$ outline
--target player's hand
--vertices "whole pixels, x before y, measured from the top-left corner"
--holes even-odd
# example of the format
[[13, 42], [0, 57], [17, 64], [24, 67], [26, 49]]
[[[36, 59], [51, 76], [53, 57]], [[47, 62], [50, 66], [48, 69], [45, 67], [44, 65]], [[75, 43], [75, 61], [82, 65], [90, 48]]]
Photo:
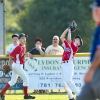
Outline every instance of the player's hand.
[[84, 78], [84, 82], [86, 83], [91, 81], [93, 77], [94, 73], [94, 70], [89, 70], [86, 74]]
[[31, 59], [33, 59], [33, 55], [29, 53], [30, 60]]
[[29, 52], [27, 52], [23, 55], [29, 57]]

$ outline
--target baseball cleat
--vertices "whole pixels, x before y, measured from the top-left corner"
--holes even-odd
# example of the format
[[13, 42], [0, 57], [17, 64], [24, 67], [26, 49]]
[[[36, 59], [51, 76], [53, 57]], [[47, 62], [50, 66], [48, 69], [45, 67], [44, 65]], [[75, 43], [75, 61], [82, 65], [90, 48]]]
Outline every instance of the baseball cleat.
[[37, 97], [29, 95], [28, 96], [24, 96], [24, 99], [35, 99]]
[[5, 95], [4, 97], [1, 93], [0, 95], [0, 100], [5, 100]]
[[71, 100], [75, 100], [73, 97], [72, 99], [68, 99]]

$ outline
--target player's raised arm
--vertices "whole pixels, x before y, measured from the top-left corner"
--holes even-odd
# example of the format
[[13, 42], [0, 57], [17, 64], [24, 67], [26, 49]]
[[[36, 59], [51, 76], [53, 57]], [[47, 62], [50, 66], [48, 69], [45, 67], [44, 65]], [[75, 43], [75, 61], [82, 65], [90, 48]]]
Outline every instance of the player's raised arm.
[[67, 39], [68, 43], [71, 43], [71, 30], [69, 28], [68, 32], [68, 36]]
[[69, 26], [62, 34], [60, 38], [62, 42], [64, 42], [66, 34], [68, 33], [68, 42], [71, 43], [71, 32], [73, 32], [77, 29], [77, 25], [75, 21], [72, 21]]
[[60, 37], [62, 44], [64, 42], [66, 34], [70, 31], [69, 30], [68, 27], [62, 34]]

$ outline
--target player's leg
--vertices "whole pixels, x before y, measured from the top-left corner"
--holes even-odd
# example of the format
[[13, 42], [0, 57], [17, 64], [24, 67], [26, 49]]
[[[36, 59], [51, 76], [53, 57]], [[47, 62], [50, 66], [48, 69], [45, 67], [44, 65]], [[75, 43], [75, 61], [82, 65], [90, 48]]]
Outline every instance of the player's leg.
[[73, 99], [74, 98], [72, 92], [72, 91], [67, 84], [65, 80], [63, 83], [64, 88], [66, 91], [68, 95], [69, 100], [70, 99]]
[[76, 99], [77, 100], [96, 100], [94, 93], [91, 87], [91, 83], [88, 83], [84, 85], [80, 94]]
[[[11, 79], [5, 86], [0, 93], [0, 98], [4, 98], [4, 95], [5, 93], [10, 87], [11, 86], [15, 84], [17, 80], [18, 76], [18, 74], [13, 70], [12, 69], [12, 74]], [[2, 99], [0, 100], [5, 100], [3, 99]]]
[[17, 70], [16, 70], [18, 74], [21, 78], [23, 81], [23, 87], [24, 95], [24, 99], [35, 99], [35, 96], [32, 96], [28, 95], [28, 91], [29, 79], [26, 74], [24, 70], [23, 69], [22, 65], [18, 66], [16, 66]]
[[72, 79], [74, 71], [74, 66], [73, 62], [69, 62], [67, 65], [68, 69], [67, 75], [66, 79], [65, 79], [67, 84], [72, 91], [73, 92], [76, 94], [77, 97], [80, 93], [80, 92], [74, 83]]
[[73, 96], [72, 91], [66, 83], [66, 77], [69, 77], [67, 73], [68, 73], [69, 69], [66, 65], [66, 63], [62, 63], [62, 81], [64, 88], [66, 91], [70, 100], [72, 99], [73, 100], [74, 97]]

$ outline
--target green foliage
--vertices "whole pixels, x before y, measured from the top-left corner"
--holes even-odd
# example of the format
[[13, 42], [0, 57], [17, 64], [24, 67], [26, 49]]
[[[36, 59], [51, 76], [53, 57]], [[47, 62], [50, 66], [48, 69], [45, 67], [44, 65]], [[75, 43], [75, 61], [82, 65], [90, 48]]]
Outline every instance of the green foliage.
[[12, 37], [11, 39], [12, 34], [18, 33], [22, 30], [21, 29], [18, 24], [19, 17], [19, 13], [23, 10], [25, 9], [25, 3], [28, 1], [26, 0], [6, 0], [6, 11], [7, 9], [6, 14], [6, 30], [7, 28], [6, 33], [6, 51], [8, 47], [8, 45], [12, 43]]
[[53, 35], [57, 35], [60, 36], [63, 31], [67, 28], [69, 22], [73, 20], [74, 20], [77, 22], [78, 26], [78, 28], [76, 32], [72, 33], [73, 38], [76, 34], [77, 34], [81, 35], [84, 41], [84, 45], [83, 46], [80, 50], [80, 52], [87, 52], [89, 51], [90, 43], [90, 39], [91, 35], [93, 32], [94, 25], [93, 22], [91, 15], [91, 11], [89, 8], [89, 4], [93, 1], [91, 0], [77, 0], [77, 3], [76, 0], [70, 0], [70, 3], [69, 0], [34, 0], [29, 2], [27, 6], [25, 11], [22, 11], [24, 12], [20, 14], [20, 17], [19, 24], [22, 29], [22, 31], [29, 35], [28, 41], [27, 42], [28, 46], [28, 50], [32, 48], [34, 45], [34, 39], [38, 37], [41, 37], [43, 40], [43, 46], [46, 47], [51, 44]]
[[6, 11], [7, 9], [6, 16], [6, 21], [7, 35], [9, 33], [16, 34], [14, 33], [19, 33], [21, 29], [19, 26], [17, 22], [19, 19], [19, 13], [24, 10], [25, 10], [25, 2], [26, 4], [27, 0], [6, 0]]
[[[29, 35], [28, 39], [27, 40], [27, 47], [29, 51], [33, 46], [34, 48], [34, 42], [35, 38], [39, 37], [43, 39], [43, 47], [46, 47], [52, 43], [52, 38], [55, 34], [56, 35], [60, 36], [62, 33], [67, 27], [69, 22], [73, 20], [75, 20], [76, 21], [78, 25], [78, 28], [75, 33], [74, 31], [72, 34], [72, 38], [73, 37], [78, 34], [82, 37], [84, 41], [84, 45], [80, 48], [79, 52], [89, 52], [90, 45], [91, 41], [91, 36], [93, 32], [95, 25], [92, 19], [91, 12], [92, 12], [89, 6], [93, 1], [93, 0], [55, 0], [9, 0], [13, 6], [11, 13], [14, 18], [13, 17], [12, 19], [10, 15], [10, 21], [11, 19], [12, 23], [15, 22], [15, 26], [17, 27], [14, 27], [14, 24], [11, 24], [9, 28], [12, 32], [24, 32], [24, 33]], [[10, 29], [15, 28], [16, 30], [14, 31]], [[12, 21], [13, 20], [15, 21]]]

